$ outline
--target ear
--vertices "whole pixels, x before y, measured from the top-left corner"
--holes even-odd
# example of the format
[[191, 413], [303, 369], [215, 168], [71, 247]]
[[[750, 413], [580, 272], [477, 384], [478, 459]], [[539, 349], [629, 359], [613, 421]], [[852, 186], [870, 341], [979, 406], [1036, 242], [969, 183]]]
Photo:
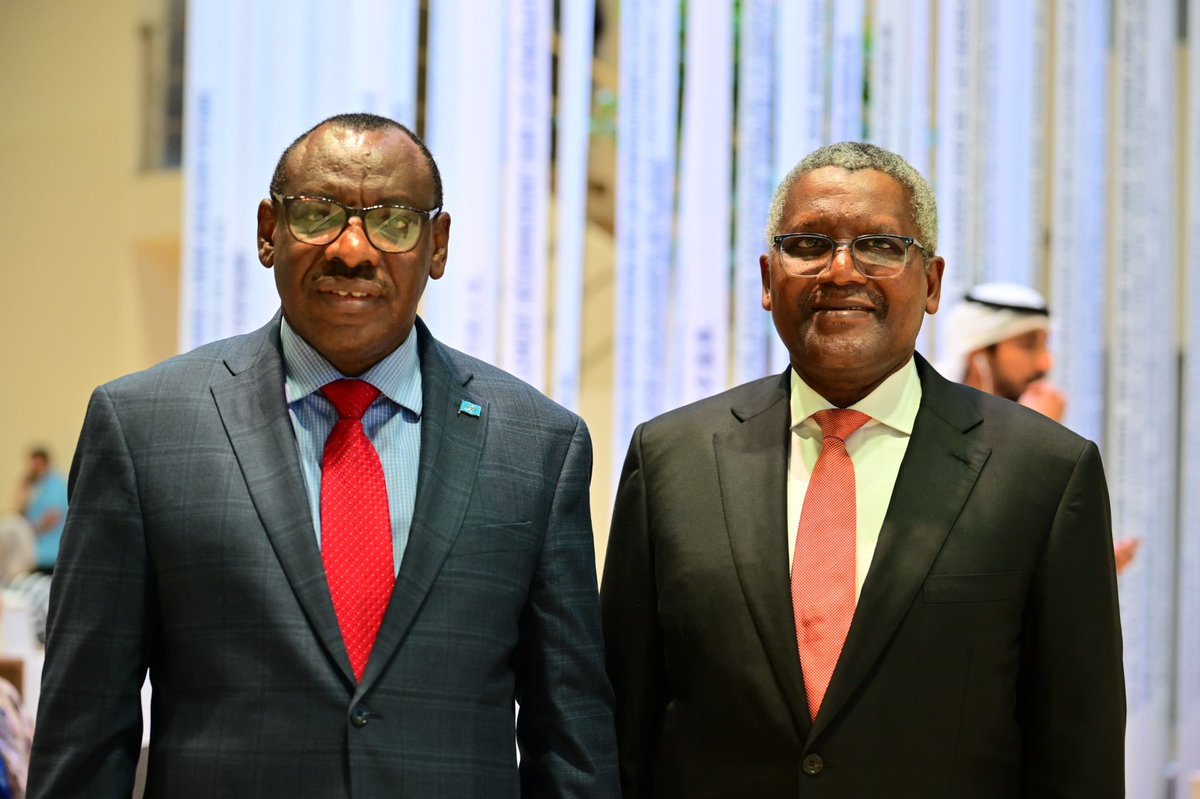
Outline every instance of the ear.
[[936, 314], [940, 304], [940, 295], [944, 265], [944, 259], [940, 256], [935, 256], [930, 259], [925, 277], [927, 286], [927, 297], [925, 309], [928, 314]]
[[274, 244], [273, 240], [277, 222], [274, 203], [267, 199], [263, 199], [259, 204], [257, 213], [258, 257], [264, 267], [271, 268], [274, 264]]
[[443, 212], [432, 220], [432, 248], [429, 277], [435, 280], [440, 278], [444, 274], [448, 255], [448, 246], [451, 222], [450, 214]]
[[762, 287], [762, 308], [768, 312], [772, 310], [770, 283], [770, 262], [768, 254], [762, 254], [759, 259]]

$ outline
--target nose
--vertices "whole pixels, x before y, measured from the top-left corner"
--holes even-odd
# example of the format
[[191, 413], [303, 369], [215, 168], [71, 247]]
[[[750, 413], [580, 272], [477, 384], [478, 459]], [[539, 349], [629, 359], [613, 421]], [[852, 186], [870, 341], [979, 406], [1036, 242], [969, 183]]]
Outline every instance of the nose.
[[831, 282], [839, 285], [853, 283], [866, 283], [867, 279], [854, 263], [849, 243], [841, 243], [835, 245], [829, 265], [818, 275], [818, 279], [824, 282]]
[[368, 239], [359, 217], [351, 217], [339, 237], [325, 247], [325, 260], [337, 260], [352, 268], [368, 265], [378, 266], [380, 253]]
[[1053, 360], [1049, 350], [1043, 347], [1038, 353], [1036, 361], [1036, 366], [1042, 374], [1048, 374], [1051, 370], [1053, 364]]

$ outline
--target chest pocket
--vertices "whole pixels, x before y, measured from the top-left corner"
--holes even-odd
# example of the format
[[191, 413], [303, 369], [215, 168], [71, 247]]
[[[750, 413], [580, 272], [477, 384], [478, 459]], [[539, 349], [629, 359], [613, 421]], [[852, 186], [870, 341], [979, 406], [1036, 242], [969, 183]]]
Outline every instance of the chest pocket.
[[531, 523], [526, 522], [468, 527], [461, 530], [449, 554], [450, 557], [491, 553], [523, 551], [533, 548], [541, 539]]
[[1000, 572], [998, 573], [952, 574], [935, 574], [927, 577], [922, 590], [922, 600], [927, 603], [958, 603], [1008, 601], [1018, 598], [1020, 591], [1020, 576], [1018, 572]]

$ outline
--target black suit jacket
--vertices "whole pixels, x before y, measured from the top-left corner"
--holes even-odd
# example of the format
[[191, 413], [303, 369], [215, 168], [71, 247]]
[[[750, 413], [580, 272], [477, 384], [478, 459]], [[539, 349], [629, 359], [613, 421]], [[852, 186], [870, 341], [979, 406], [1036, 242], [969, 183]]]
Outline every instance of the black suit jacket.
[[[419, 797], [616, 796], [617, 784], [611, 691], [605, 676], [588, 498], [591, 446], [583, 421], [508, 374], [441, 345], [417, 322], [423, 385], [420, 470], [409, 541], [385, 617], [361, 682], [354, 680], [330, 600], [285, 400], [278, 318], [259, 331], [210, 345], [95, 390], [71, 473], [72, 498], [51, 600], [48, 645], [29, 784], [31, 797], [129, 797], [142, 734], [138, 691], [148, 669], [153, 686], [147, 797]], [[514, 698], [522, 705], [516, 728], [522, 755], [519, 774], [514, 743]], [[463, 399], [480, 406], [479, 416], [458, 412]]]
[[950, 383], [916, 356], [924, 395], [841, 658], [815, 721], [808, 714], [792, 616], [787, 549], [786, 480], [790, 414], [788, 374], [757, 381], [656, 418], [636, 429], [621, 476], [601, 591], [610, 675], [617, 695], [618, 740], [625, 797], [773, 797], [966, 799], [1123, 796], [1124, 686], [1108, 497], [1096, 446], [1026, 408]]

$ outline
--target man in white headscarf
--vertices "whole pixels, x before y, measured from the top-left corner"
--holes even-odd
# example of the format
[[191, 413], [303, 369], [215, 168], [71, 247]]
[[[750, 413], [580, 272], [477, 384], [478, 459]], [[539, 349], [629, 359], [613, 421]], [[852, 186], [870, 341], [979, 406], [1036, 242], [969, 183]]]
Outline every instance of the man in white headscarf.
[[1011, 283], [985, 283], [973, 288], [949, 314], [947, 319], [949, 352], [938, 364], [938, 368], [945, 376], [986, 392], [1024, 404], [1060, 422], [1065, 410], [1065, 396], [1044, 380], [1053, 365], [1048, 346], [1049, 318], [1047, 305], [1041, 294], [1031, 288]]
[[[945, 376], [982, 391], [1021, 403], [1059, 422], [1064, 418], [1066, 397], [1045, 379], [1053, 364], [1048, 346], [1049, 313], [1045, 298], [1036, 290], [1019, 284], [994, 282], [977, 285], [948, 313], [947, 323], [948, 354], [937, 362], [937, 369]], [[1116, 541], [1115, 552], [1118, 574], [1132, 561], [1139, 543], [1135, 537]]]

